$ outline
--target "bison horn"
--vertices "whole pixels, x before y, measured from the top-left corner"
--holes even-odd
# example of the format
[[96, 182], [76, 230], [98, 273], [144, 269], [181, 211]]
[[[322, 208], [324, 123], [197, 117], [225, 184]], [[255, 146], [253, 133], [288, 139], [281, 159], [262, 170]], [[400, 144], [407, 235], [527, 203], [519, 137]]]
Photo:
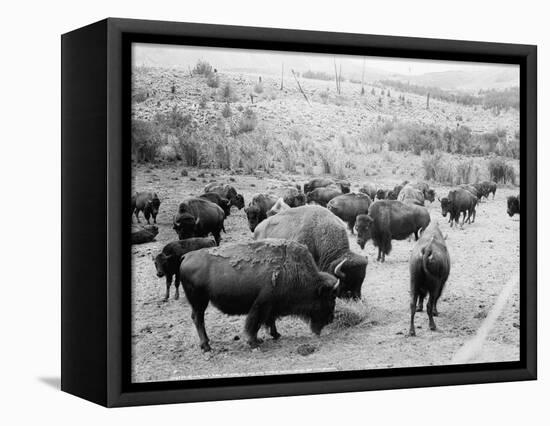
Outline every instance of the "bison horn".
[[333, 290], [337, 290], [340, 284], [340, 279], [337, 279], [337, 280], [334, 286], [333, 285]]
[[334, 275], [340, 278], [345, 278], [345, 275], [342, 271], [341, 273], [341, 269], [343, 265], [346, 261], [346, 259], [345, 259], [337, 265], [334, 271]]
[[196, 222], [195, 220], [195, 225], [198, 225], [200, 221], [200, 217], [197, 217]]

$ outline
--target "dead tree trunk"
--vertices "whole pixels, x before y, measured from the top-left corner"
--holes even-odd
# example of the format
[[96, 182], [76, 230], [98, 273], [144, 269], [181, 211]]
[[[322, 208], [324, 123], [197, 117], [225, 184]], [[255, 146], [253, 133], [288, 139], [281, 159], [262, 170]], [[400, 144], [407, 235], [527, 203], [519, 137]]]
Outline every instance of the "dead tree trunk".
[[428, 93], [427, 96], [427, 103], [426, 108], [429, 109], [430, 93]]
[[310, 102], [306, 94], [303, 90], [298, 80], [294, 71], [295, 70], [291, 70], [293, 76], [297, 84], [300, 91], [306, 100], [309, 105], [311, 106]]
[[284, 63], [282, 63], [281, 81], [280, 91], [281, 90], [282, 92], [284, 85], [283, 83], [284, 79], [283, 81], [284, 71]]

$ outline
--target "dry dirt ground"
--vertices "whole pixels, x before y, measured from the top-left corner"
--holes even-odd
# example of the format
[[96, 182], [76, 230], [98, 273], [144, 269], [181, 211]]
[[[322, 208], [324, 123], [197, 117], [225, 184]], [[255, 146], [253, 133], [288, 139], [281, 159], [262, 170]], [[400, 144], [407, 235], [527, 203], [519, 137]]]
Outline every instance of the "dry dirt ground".
[[[132, 247], [133, 269], [133, 317], [132, 332], [133, 382], [323, 371], [333, 371], [449, 364], [457, 351], [474, 336], [506, 283], [519, 277], [519, 218], [506, 215], [506, 196], [518, 193], [516, 188], [498, 188], [495, 199], [479, 204], [476, 222], [463, 228], [450, 228], [441, 214], [438, 201], [428, 206], [432, 219], [438, 221], [447, 238], [452, 264], [451, 274], [439, 304], [440, 315], [436, 320], [438, 331], [429, 331], [426, 312], [418, 313], [416, 319], [417, 337], [408, 337], [409, 308], [408, 288], [409, 282], [408, 261], [413, 242], [399, 241], [393, 243], [393, 250], [384, 263], [376, 262], [376, 250], [370, 241], [363, 252], [349, 233], [351, 249], [368, 256], [369, 262], [360, 302], [337, 302], [335, 322], [324, 329], [320, 337], [313, 336], [307, 324], [298, 319], [284, 318], [277, 323], [282, 338], [275, 342], [262, 330], [258, 335], [266, 339], [259, 349], [251, 350], [242, 339], [233, 339], [243, 332], [244, 316], [226, 316], [211, 306], [207, 309], [205, 322], [212, 348], [210, 353], [200, 352], [197, 334], [191, 319], [191, 310], [182, 290], [180, 300], [173, 300], [174, 287], [169, 302], [162, 302], [166, 282], [156, 277], [152, 256], [157, 254], [167, 242], [177, 239], [172, 227], [172, 217], [179, 203], [187, 197], [200, 194], [209, 181], [230, 182], [243, 194], [247, 203], [255, 192], [277, 193], [277, 189], [294, 179], [290, 176], [249, 176], [224, 174], [219, 171], [188, 169], [189, 176], [181, 176], [182, 167], [167, 165], [158, 167], [138, 166], [134, 169], [133, 189], [156, 191], [162, 201], [158, 222], [159, 232], [155, 242]], [[514, 285], [513, 291], [482, 349], [470, 362], [510, 361], [519, 359], [519, 285]], [[234, 209], [224, 224], [228, 234], [222, 234], [222, 243], [252, 240], [244, 211]], [[378, 185], [388, 188], [410, 176], [391, 176], [369, 179]], [[311, 345], [315, 351], [305, 357], [297, 349], [305, 344]], [[369, 178], [351, 179], [355, 191]], [[435, 187], [439, 196], [445, 195], [449, 188]], [[354, 318], [357, 323], [352, 325], [346, 323], [346, 318]], [[296, 182], [303, 183], [306, 177], [295, 177]]]

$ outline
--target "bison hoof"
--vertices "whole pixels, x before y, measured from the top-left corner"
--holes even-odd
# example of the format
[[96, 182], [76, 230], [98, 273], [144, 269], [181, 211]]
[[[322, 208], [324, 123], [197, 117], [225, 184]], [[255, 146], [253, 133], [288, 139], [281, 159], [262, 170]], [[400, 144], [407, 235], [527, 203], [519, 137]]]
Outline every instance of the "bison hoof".
[[433, 312], [433, 316], [438, 317], [439, 316], [439, 312], [434, 310]]
[[430, 325], [430, 329], [431, 331], [435, 331], [436, 329], [435, 323], [434, 325]]
[[413, 337], [416, 336], [416, 333], [414, 329], [411, 329], [409, 333], [409, 336]]
[[416, 312], [421, 312], [423, 311], [423, 307], [422, 306], [418, 306], [416, 309]]
[[205, 342], [200, 345], [200, 346], [203, 352], [207, 352], [211, 351], [211, 348], [208, 342]]
[[179, 298], [179, 294], [176, 294], [174, 298], [176, 300], [180, 299]]

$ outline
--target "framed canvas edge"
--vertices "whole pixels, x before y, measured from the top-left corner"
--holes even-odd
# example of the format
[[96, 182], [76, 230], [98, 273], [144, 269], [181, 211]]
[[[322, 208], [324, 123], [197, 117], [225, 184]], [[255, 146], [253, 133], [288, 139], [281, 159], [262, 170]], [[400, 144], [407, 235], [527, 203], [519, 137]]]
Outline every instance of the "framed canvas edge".
[[[536, 286], [537, 282], [536, 209], [536, 103], [537, 53], [536, 46], [511, 44], [337, 33], [199, 24], [109, 18], [107, 56], [108, 94], [107, 165], [108, 174], [107, 277], [107, 406], [114, 407], [138, 405], [267, 397], [407, 388], [528, 380], [535, 380], [537, 376], [536, 362]], [[319, 46], [328, 45], [333, 49], [348, 43], [359, 48], [367, 42], [379, 54], [382, 50], [405, 51], [412, 55], [404, 57], [433, 58], [434, 53], [444, 50], [464, 58], [491, 56], [502, 58], [515, 58], [520, 65], [524, 65], [526, 85], [521, 88], [525, 104], [523, 126], [520, 130], [525, 142], [521, 171], [521, 188], [527, 195], [527, 204], [523, 205], [521, 231], [526, 238], [522, 240], [522, 269], [521, 281], [526, 290], [522, 313], [522, 336], [525, 340], [525, 365], [511, 369], [454, 373], [399, 375], [388, 377], [339, 379], [268, 384], [256, 384], [220, 387], [215, 385], [202, 388], [143, 391], [130, 391], [124, 387], [122, 377], [125, 363], [130, 361], [122, 350], [123, 326], [129, 319], [121, 308], [124, 288], [120, 285], [123, 278], [122, 264], [129, 259], [129, 253], [125, 254], [122, 246], [123, 198], [121, 188], [124, 153], [122, 143], [123, 125], [121, 112], [124, 106], [121, 87], [126, 83], [122, 80], [123, 63], [121, 53], [124, 34], [143, 34], [169, 37], [173, 35], [224, 40], [235, 39], [253, 41], [262, 36], [264, 41], [275, 40], [284, 43], [295, 43]]]

